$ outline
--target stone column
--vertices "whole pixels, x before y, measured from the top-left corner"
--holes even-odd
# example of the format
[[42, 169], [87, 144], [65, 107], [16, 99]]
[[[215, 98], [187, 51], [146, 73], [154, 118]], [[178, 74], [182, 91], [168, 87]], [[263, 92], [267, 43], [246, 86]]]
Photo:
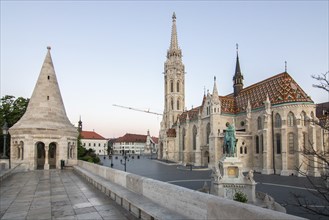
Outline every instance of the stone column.
[[281, 132], [281, 153], [282, 167], [281, 174], [279, 174], [283, 176], [287, 176], [289, 175], [288, 168], [288, 162], [287, 158], [289, 153], [289, 150], [287, 144], [287, 134], [286, 129], [282, 129]]
[[48, 157], [49, 149], [49, 145], [48, 145], [46, 146], [45, 147], [45, 159], [44, 170], [49, 170], [49, 164]]

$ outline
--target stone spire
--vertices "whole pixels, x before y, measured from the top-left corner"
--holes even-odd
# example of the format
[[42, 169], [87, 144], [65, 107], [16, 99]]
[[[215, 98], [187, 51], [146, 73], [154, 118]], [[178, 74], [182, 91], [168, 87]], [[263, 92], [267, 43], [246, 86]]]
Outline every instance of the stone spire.
[[237, 96], [239, 93], [243, 88], [243, 79], [244, 79], [240, 69], [239, 59], [238, 52], [238, 44], [236, 44], [237, 55], [236, 62], [236, 66], [235, 73], [233, 79], [234, 83], [233, 88], [234, 86], [234, 96]]
[[175, 11], [172, 16], [172, 25], [171, 38], [170, 47], [168, 51], [167, 52], [167, 58], [169, 59], [171, 57], [176, 57], [180, 58], [182, 57], [182, 53], [178, 45], [177, 33], [176, 22], [176, 18]]
[[56, 76], [54, 67], [50, 52], [51, 48], [47, 46], [47, 53], [40, 72], [38, 79], [31, 97], [26, 111], [22, 118], [11, 128], [12, 130], [19, 129], [36, 129], [40, 132], [43, 130], [49, 130], [58, 131], [59, 133], [68, 132], [73, 135], [78, 133], [77, 131], [71, 123], [67, 117]]

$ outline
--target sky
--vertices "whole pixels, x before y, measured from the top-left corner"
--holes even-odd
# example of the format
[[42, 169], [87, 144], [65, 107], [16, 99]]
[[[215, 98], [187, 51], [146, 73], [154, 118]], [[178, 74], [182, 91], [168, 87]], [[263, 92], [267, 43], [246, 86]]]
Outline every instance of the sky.
[[96, 1], [1, 1], [1, 97], [8, 95], [19, 97], [30, 98], [47, 52], [47, 46], [51, 46], [52, 57], [67, 115], [71, 122], [76, 125], [81, 116], [84, 130], [93, 130], [107, 138], [119, 137], [127, 133], [146, 134], [148, 129], [152, 136], [158, 136], [162, 116], [116, 107], [113, 104], [162, 113], [164, 108], [164, 64], [170, 43], [172, 20], [172, 13], [176, 13], [177, 21], [178, 42], [183, 54], [183, 62], [185, 66], [185, 105], [188, 109], [201, 105], [203, 95], [206, 90], [212, 91], [215, 75], [219, 94], [226, 95], [233, 92], [232, 78], [235, 70], [236, 52], [236, 44], [239, 43], [239, 59], [245, 87], [253, 84], [284, 71], [287, 60], [287, 71], [311, 98], [316, 103], [329, 101], [328, 93], [313, 87], [316, 82], [311, 76], [326, 73], [329, 69], [329, 41], [329, 1]]

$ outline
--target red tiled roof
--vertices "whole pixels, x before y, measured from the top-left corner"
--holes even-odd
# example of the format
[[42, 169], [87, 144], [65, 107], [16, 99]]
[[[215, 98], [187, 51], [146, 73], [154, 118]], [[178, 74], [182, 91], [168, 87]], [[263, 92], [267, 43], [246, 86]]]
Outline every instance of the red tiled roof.
[[147, 138], [147, 135], [145, 135], [133, 134], [127, 133], [123, 136], [118, 138], [115, 142], [132, 142], [145, 143]]
[[81, 138], [84, 139], [95, 139], [106, 140], [106, 139], [97, 133], [93, 131], [81, 131]]
[[176, 137], [176, 130], [172, 128], [171, 128], [167, 130], [167, 137]]
[[159, 144], [158, 143], [159, 138], [155, 137], [151, 137], [151, 138], [155, 144]]

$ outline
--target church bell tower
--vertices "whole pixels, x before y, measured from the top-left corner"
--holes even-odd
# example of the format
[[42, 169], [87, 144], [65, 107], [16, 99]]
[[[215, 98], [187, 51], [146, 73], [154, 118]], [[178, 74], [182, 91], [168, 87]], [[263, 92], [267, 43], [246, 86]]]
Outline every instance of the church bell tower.
[[181, 50], [178, 45], [176, 23], [176, 16], [173, 12], [172, 21], [172, 26], [171, 39], [170, 46], [167, 52], [167, 59], [164, 65], [164, 92], [165, 96], [164, 98], [165, 102], [163, 119], [164, 125], [166, 129], [170, 128], [176, 121], [178, 116], [184, 111], [185, 105], [185, 68], [182, 62], [182, 54]]

